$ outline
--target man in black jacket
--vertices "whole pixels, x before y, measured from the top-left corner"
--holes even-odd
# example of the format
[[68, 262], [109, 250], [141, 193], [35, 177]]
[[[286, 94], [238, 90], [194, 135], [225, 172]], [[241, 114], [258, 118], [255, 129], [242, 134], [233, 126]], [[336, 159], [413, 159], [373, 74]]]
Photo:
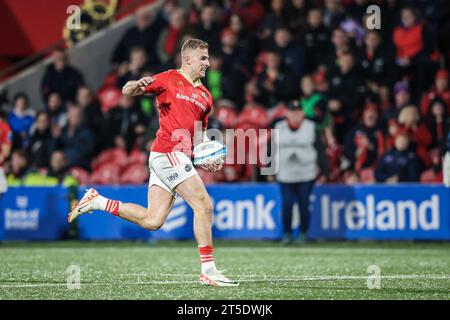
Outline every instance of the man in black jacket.
[[133, 47], [143, 47], [146, 51], [149, 61], [153, 64], [157, 64], [159, 63], [156, 52], [156, 43], [159, 34], [162, 28], [166, 23], [163, 17], [163, 13], [158, 10], [153, 11], [149, 11], [146, 7], [137, 11], [136, 16], [136, 25], [125, 32], [118, 44], [113, 53], [112, 60], [113, 64], [119, 65], [124, 62], [129, 58], [130, 52]]
[[393, 86], [396, 79], [396, 69], [394, 52], [385, 45], [383, 45], [380, 33], [374, 30], [370, 30], [365, 34], [364, 41], [364, 46], [359, 51], [357, 57], [363, 74], [365, 79], [379, 86]]
[[48, 66], [41, 83], [41, 88], [43, 100], [47, 102], [48, 95], [53, 92], [59, 93], [64, 103], [73, 99], [74, 101], [78, 87], [82, 85], [84, 81], [81, 73], [76, 69], [68, 64], [67, 57], [65, 51], [61, 49], [57, 49], [53, 54], [54, 59], [52, 64]]
[[106, 115], [103, 130], [103, 145], [107, 148], [117, 147], [124, 148], [130, 151], [135, 144], [137, 137], [144, 135], [148, 121], [144, 114], [135, 106], [133, 97], [122, 96], [118, 106], [110, 110]]
[[323, 64], [327, 57], [327, 52], [329, 47], [330, 37], [330, 31], [325, 27], [321, 10], [318, 8], [313, 8], [308, 13], [307, 20], [307, 24], [302, 43], [304, 43], [305, 49], [305, 68], [307, 73], [311, 73], [314, 72], [319, 64]]
[[69, 167], [81, 167], [89, 170], [91, 158], [94, 150], [94, 139], [89, 129], [82, 124], [82, 116], [83, 118], [82, 110], [77, 105], [72, 105], [68, 111], [68, 124], [61, 130], [54, 130], [53, 135], [54, 139], [52, 145], [52, 151], [59, 150], [63, 151], [67, 159]]
[[383, 154], [375, 170], [375, 177], [377, 182], [395, 183], [404, 182], [415, 182], [419, 181], [420, 175], [420, 163], [416, 154], [409, 148], [410, 140], [407, 132], [400, 129], [397, 133], [395, 139], [395, 147], [394, 149]]
[[354, 65], [354, 56], [348, 51], [344, 51], [339, 58], [339, 68], [335, 69], [329, 73], [328, 77], [329, 87], [329, 95], [328, 108], [334, 120], [334, 135], [341, 144], [349, 126], [353, 125], [358, 114], [358, 110], [360, 110], [364, 104], [366, 90], [364, 81]]

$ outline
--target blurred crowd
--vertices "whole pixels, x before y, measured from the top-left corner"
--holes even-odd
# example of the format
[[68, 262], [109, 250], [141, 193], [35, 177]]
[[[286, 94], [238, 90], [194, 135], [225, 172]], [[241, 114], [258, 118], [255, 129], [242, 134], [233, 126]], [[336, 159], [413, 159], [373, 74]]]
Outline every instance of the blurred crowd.
[[[46, 109], [35, 113], [26, 93], [18, 93], [11, 102], [13, 110], [6, 116], [13, 133], [12, 154], [6, 166], [10, 185], [25, 183], [31, 175], [51, 175], [62, 181], [70, 175], [82, 183], [145, 183], [148, 177], [146, 160], [149, 148], [158, 128], [158, 119], [154, 96], [145, 96], [134, 98], [121, 96], [121, 89], [125, 82], [180, 66], [180, 48], [184, 40], [195, 37], [208, 42], [211, 66], [203, 82], [212, 93], [216, 105], [208, 123], [214, 129], [271, 129], [297, 105], [306, 119], [314, 121], [325, 152], [320, 153], [321, 161], [327, 163], [327, 172], [321, 172], [321, 181], [338, 183], [409, 182], [439, 182], [442, 178], [441, 157], [445, 149], [445, 141], [450, 128], [449, 48], [450, 30], [448, 23], [449, 6], [445, 1], [291, 0], [227, 0], [221, 1], [193, 0], [189, 7], [176, 1], [156, 1], [152, 9], [139, 9], [135, 15], [135, 25], [124, 34], [111, 56], [111, 71], [97, 93], [86, 86], [84, 77], [68, 60], [64, 50], [56, 50], [41, 82], [42, 98], [45, 102]], [[211, 175], [201, 171], [205, 182], [270, 181], [273, 177], [261, 175], [261, 164], [228, 164], [220, 174]], [[372, 4], [379, 5], [381, 14], [381, 29], [369, 29], [367, 7]], [[267, 137], [257, 136], [255, 143], [259, 146]]]

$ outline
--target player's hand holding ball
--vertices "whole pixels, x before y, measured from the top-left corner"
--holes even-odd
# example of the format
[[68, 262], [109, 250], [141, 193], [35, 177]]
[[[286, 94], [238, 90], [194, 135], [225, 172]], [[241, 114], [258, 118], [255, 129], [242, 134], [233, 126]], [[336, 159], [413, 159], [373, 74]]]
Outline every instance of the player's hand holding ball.
[[216, 160], [208, 160], [203, 164], [200, 167], [210, 172], [215, 172], [219, 171], [223, 168], [224, 162], [224, 160], [222, 159], [218, 159]]
[[222, 169], [227, 151], [226, 146], [222, 142], [216, 141], [206, 141], [201, 143], [194, 148], [194, 165], [198, 166], [202, 168], [211, 172], [216, 172]]

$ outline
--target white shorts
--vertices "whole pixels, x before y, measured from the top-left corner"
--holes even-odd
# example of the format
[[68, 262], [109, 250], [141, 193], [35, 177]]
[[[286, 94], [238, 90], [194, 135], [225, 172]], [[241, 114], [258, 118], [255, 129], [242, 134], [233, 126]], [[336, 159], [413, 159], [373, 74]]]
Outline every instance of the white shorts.
[[8, 189], [7, 182], [4, 172], [3, 168], [0, 168], [0, 194], [5, 193], [7, 190]]
[[160, 153], [151, 151], [149, 158], [149, 170], [150, 174], [149, 183], [149, 188], [153, 185], [159, 186], [170, 193], [174, 196], [176, 195], [174, 190], [177, 185], [189, 178], [197, 174], [198, 174], [189, 157], [182, 152]]

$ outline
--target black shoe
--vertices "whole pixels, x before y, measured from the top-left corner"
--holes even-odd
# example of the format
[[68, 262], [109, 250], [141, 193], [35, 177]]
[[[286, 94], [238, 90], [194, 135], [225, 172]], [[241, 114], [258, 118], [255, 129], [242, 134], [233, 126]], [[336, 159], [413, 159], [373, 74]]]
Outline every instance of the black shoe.
[[285, 234], [282, 239], [281, 241], [282, 245], [287, 246], [292, 244], [292, 239], [291, 235], [287, 234]]

